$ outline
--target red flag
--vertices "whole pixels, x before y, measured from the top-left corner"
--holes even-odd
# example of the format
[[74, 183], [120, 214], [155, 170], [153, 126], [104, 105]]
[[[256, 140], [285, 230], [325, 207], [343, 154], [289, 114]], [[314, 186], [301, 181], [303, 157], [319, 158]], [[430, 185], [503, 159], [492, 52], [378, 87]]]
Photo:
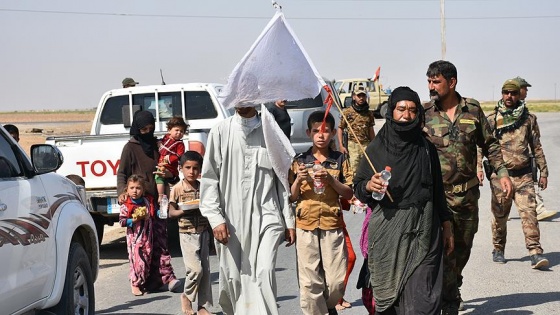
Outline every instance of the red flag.
[[325, 131], [326, 123], [326, 118], [332, 106], [333, 102], [333, 100], [332, 91], [328, 85], [324, 85], [323, 87], [327, 93], [327, 96], [324, 102], [327, 106], [325, 113], [320, 129], [321, 133]]
[[372, 81], [377, 81], [375, 80], [379, 79], [380, 71], [380, 66], [379, 66], [376, 71], [374, 77], [373, 76]]

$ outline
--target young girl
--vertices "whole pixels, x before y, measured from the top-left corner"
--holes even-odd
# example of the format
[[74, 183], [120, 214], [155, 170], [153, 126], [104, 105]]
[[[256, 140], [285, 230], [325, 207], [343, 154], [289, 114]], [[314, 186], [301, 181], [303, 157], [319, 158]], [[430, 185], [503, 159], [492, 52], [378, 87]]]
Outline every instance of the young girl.
[[[156, 214], [153, 199], [149, 194], [144, 195], [145, 187], [145, 180], [140, 176], [136, 175], [132, 175], [128, 178], [125, 192], [127, 196], [126, 200], [121, 206], [119, 220], [120, 225], [127, 228], [127, 249], [129, 257], [130, 267], [129, 277], [131, 282], [132, 293], [137, 296], [143, 295], [149, 287], [150, 266], [153, 259], [159, 259], [153, 252], [153, 225]], [[179, 286], [179, 280], [173, 279], [169, 284], [170, 291]]]

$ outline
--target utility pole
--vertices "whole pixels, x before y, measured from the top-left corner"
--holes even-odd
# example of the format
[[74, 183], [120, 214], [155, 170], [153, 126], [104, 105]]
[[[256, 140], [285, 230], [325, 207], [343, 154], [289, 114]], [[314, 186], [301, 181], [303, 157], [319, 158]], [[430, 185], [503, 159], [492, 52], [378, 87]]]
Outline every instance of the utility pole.
[[441, 34], [441, 42], [442, 60], [445, 60], [446, 56], [446, 36], [445, 31], [446, 33], [445, 24], [445, 0], [440, 0], [440, 14]]
[[555, 103], [557, 99], [556, 95], [557, 89], [557, 84], [555, 81], [554, 86], [554, 97]]

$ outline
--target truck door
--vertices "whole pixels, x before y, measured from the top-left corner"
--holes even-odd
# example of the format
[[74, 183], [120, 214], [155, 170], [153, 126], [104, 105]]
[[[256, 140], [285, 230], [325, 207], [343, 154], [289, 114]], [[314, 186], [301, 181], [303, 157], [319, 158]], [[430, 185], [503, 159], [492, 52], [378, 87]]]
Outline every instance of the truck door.
[[[48, 202], [40, 179], [36, 176], [32, 179], [24, 177], [23, 164], [18, 159], [21, 155], [16, 155], [13, 150], [21, 150], [16, 146], [11, 146], [12, 142], [8, 140], [9, 136], [0, 130], [0, 260], [2, 264], [0, 271], [0, 295], [3, 301], [2, 306], [2, 313], [10, 314], [36, 301], [46, 297], [47, 293], [43, 289], [47, 286], [47, 279], [52, 276], [54, 268], [54, 259], [47, 259], [48, 252], [54, 258], [54, 243], [49, 234], [53, 229], [50, 220], [40, 214], [48, 212]], [[50, 247], [45, 242], [51, 243]]]

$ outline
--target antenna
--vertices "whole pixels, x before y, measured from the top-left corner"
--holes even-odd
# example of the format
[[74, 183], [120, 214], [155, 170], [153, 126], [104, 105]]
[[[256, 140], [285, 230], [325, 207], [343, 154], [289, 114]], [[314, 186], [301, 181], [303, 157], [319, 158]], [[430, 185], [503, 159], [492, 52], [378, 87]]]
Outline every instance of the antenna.
[[165, 85], [167, 84], [165, 83], [162, 71], [162, 69], [160, 69], [161, 82], [163, 82], [160, 84]]

